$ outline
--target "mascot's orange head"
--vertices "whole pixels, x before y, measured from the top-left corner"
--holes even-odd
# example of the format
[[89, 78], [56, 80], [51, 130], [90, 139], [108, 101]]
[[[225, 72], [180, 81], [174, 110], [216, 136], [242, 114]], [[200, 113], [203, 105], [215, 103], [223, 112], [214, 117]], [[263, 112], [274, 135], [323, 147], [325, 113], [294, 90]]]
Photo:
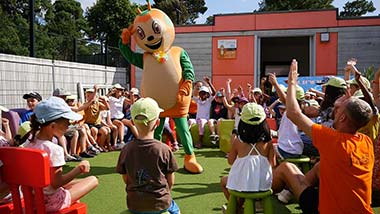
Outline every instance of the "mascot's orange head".
[[138, 9], [138, 15], [135, 19], [133, 24], [134, 32], [133, 36], [138, 46], [147, 52], [153, 53], [154, 52], [165, 52], [169, 50], [174, 40], [175, 36], [174, 26], [171, 20], [165, 13], [160, 10], [151, 8], [151, 7], [148, 1], [148, 9], [142, 12]]

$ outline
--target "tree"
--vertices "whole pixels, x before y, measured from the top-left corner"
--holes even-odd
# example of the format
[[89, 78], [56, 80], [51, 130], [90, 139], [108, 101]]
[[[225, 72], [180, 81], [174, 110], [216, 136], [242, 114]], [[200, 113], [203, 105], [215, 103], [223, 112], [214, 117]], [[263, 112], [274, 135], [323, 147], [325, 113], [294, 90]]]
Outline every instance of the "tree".
[[132, 6], [129, 0], [98, 0], [96, 4], [87, 10], [87, 15], [86, 15], [90, 28], [90, 38], [105, 42], [110, 46], [118, 47], [118, 43], [122, 29], [128, 27], [133, 21], [136, 15], [137, 4], [133, 4]]
[[214, 16], [210, 16], [208, 17], [207, 18], [205, 24], [210, 24], [210, 25], [214, 23]]
[[362, 0], [355, 0], [351, 2], [350, 1], [346, 3], [343, 7], [344, 11], [340, 12], [340, 16], [345, 17], [352, 17], [361, 16], [369, 12], [373, 12], [377, 9], [374, 6], [372, 1]]
[[[0, 24], [3, 28], [0, 28], [0, 52], [4, 53], [22, 55], [28, 55], [29, 51], [28, 51], [30, 42], [29, 41], [29, 0], [2, 0], [0, 3]], [[42, 30], [40, 29], [44, 28], [43, 23], [44, 17], [47, 12], [51, 6], [50, 0], [35, 0], [34, 4], [35, 18], [34, 23], [36, 30], [35, 32], [36, 38], [48, 38], [47, 31]], [[42, 41], [36, 39], [36, 56], [40, 56], [40, 52], [37, 50], [47, 50], [47, 46], [49, 43], [44, 40], [45, 42], [38, 43], [37, 41]], [[42, 43], [43, 47], [38, 45]], [[42, 56], [46, 56], [43, 53]]]
[[83, 11], [81, 7], [80, 3], [74, 0], [56, 0], [54, 3], [51, 11], [49, 11], [46, 17], [46, 25], [48, 29], [50, 36], [53, 37], [55, 51], [59, 53], [55, 58], [62, 60], [73, 60], [74, 47], [73, 43], [74, 39], [82, 38], [87, 30], [87, 23], [83, 15]]
[[321, 9], [330, 9], [335, 7], [332, 4], [333, 0], [280, 0], [282, 1], [274, 0], [264, 0], [260, 2], [259, 3], [259, 7], [258, 11], [274, 11], [295, 10], [302, 10]]
[[154, 5], [152, 6], [161, 10], [167, 14], [175, 24], [179, 25], [188, 24], [196, 24], [195, 20], [199, 17], [199, 14], [204, 14], [207, 10], [208, 9], [205, 5], [205, 1], [203, 0], [154, 0]]

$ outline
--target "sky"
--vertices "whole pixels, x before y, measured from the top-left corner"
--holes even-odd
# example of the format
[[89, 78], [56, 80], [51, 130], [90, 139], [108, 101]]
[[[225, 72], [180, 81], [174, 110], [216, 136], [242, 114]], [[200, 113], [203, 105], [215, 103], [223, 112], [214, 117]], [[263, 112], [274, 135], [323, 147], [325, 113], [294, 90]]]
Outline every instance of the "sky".
[[[201, 15], [196, 21], [197, 24], [202, 24], [206, 22], [207, 17], [217, 14], [243, 13], [247, 12], [251, 12], [259, 8], [258, 4], [259, 0], [205, 0], [206, 6], [208, 9], [205, 14]], [[380, 12], [380, 0], [372, 0], [376, 8], [376, 12], [366, 14], [365, 16], [377, 16]], [[77, 0], [82, 4], [82, 8], [85, 10], [87, 7], [91, 7], [97, 0]], [[339, 12], [343, 11], [343, 7], [345, 3], [350, 0], [334, 0], [333, 3], [334, 6], [339, 8]], [[146, 0], [129, 0], [133, 2], [140, 4], [146, 4]], [[152, 3], [154, 0], [149, 1]]]

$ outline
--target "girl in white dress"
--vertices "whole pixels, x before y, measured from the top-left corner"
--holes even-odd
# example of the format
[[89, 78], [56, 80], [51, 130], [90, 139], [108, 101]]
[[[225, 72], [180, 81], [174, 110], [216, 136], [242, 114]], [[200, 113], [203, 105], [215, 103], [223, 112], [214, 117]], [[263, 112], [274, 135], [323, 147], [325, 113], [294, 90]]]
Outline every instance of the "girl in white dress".
[[247, 103], [242, 109], [240, 121], [238, 127], [238, 140], [234, 141], [228, 157], [228, 161], [232, 166], [228, 177], [223, 177], [221, 180], [222, 189], [228, 201], [229, 195], [228, 189], [244, 192], [248, 192], [265, 191], [271, 189], [272, 179], [272, 169], [276, 164], [275, 154], [271, 139], [270, 130], [266, 120], [266, 115], [263, 107], [255, 103]]

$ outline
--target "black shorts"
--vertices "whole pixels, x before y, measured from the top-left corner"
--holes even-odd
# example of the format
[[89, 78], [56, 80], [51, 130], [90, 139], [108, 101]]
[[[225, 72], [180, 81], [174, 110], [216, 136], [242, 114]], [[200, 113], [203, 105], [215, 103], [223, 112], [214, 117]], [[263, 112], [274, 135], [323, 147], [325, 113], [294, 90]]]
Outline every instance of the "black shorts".
[[314, 186], [308, 186], [301, 194], [299, 200], [299, 204], [301, 209], [303, 213], [308, 214], [318, 214], [319, 194], [319, 188]]
[[87, 124], [91, 130], [92, 126], [93, 127], [97, 128], [98, 130], [104, 126], [101, 124]]

